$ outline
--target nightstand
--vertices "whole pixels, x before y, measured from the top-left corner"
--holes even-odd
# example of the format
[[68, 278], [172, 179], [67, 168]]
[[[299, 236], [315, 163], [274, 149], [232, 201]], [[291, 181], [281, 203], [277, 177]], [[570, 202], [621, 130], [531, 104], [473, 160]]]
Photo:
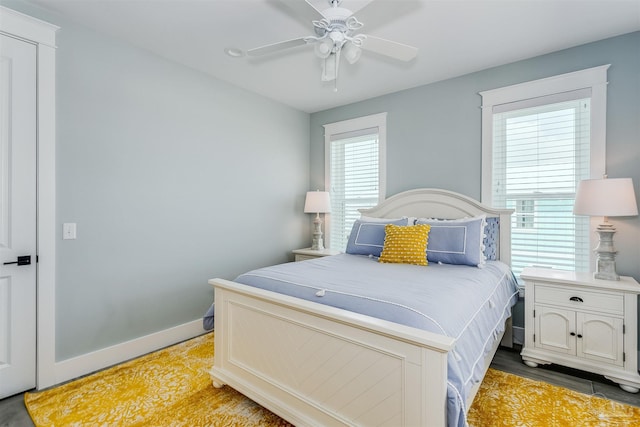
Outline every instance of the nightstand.
[[599, 374], [619, 384], [623, 390], [634, 393], [640, 390], [640, 377], [638, 373], [637, 310], [637, 299], [640, 292], [640, 284], [630, 277], [620, 277], [620, 281], [614, 281], [594, 279], [591, 273], [579, 273], [539, 268], [525, 268], [520, 276], [525, 282], [525, 344], [521, 354], [524, 363], [531, 367], [553, 363]]
[[300, 261], [322, 257], [336, 255], [342, 253], [339, 251], [330, 249], [318, 250], [313, 250], [309, 248], [299, 249], [291, 251], [295, 257], [295, 262]]

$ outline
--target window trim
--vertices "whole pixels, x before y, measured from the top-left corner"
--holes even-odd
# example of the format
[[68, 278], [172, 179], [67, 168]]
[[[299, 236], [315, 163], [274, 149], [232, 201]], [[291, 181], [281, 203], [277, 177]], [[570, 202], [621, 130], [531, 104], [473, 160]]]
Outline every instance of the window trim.
[[[490, 206], [492, 205], [492, 195], [493, 123], [494, 108], [505, 104], [519, 102], [562, 93], [584, 89], [591, 89], [591, 127], [590, 178], [601, 178], [606, 172], [606, 137], [607, 71], [611, 64], [607, 64], [591, 68], [500, 88], [480, 92], [482, 99], [482, 150], [481, 201]], [[598, 220], [592, 217], [590, 221], [590, 244], [592, 248], [596, 245], [595, 230]], [[595, 255], [591, 251], [589, 265], [593, 266], [595, 262]]]
[[[387, 112], [383, 112], [356, 118], [355, 118], [323, 125], [325, 142], [325, 191], [330, 191], [331, 185], [330, 178], [331, 144], [333, 136], [345, 133], [355, 132], [366, 129], [374, 128], [378, 128], [378, 144], [379, 160], [378, 164], [379, 190], [379, 203], [385, 199], [386, 193], [386, 130]], [[331, 214], [325, 214], [324, 225], [324, 240], [327, 245], [330, 240], [330, 234]]]

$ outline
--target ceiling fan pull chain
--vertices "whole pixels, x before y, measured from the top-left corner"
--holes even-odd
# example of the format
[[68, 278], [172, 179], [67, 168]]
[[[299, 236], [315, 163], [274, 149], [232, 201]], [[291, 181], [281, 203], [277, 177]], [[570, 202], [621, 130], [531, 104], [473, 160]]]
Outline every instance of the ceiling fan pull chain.
[[336, 92], [338, 92], [337, 81], [338, 83], [338, 71], [340, 55], [340, 50], [339, 50], [335, 53], [334, 58], [335, 56], [335, 72], [334, 87], [333, 91]]

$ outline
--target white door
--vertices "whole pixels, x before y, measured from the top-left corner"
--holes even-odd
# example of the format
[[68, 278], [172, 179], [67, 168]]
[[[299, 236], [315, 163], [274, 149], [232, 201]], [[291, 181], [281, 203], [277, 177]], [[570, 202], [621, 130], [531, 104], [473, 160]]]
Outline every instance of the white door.
[[[36, 376], [36, 152], [36, 50], [35, 45], [0, 34], [0, 398], [15, 394], [34, 387]], [[31, 257], [27, 265], [25, 257]]]

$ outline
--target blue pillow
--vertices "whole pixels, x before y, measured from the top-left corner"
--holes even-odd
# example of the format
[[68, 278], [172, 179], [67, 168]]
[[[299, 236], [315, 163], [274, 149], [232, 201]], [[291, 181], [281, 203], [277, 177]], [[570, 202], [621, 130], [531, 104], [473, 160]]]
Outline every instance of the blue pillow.
[[385, 235], [385, 225], [390, 224], [404, 226], [408, 225], [408, 218], [392, 219], [382, 219], [363, 217], [354, 222], [349, 238], [345, 252], [349, 254], [364, 255], [371, 255], [379, 258], [384, 245]]
[[456, 220], [418, 219], [415, 224], [427, 224], [431, 225], [427, 249], [427, 256], [428, 262], [462, 265], [467, 265], [481, 267], [485, 264], [484, 246], [483, 244], [485, 224], [485, 216], [474, 217]]

